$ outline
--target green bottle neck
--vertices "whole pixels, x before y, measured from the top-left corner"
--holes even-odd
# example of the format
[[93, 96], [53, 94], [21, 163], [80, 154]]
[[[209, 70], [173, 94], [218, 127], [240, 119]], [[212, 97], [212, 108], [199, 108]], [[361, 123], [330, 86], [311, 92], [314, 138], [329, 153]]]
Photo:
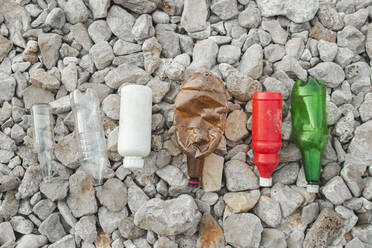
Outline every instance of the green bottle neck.
[[304, 165], [306, 180], [310, 183], [316, 183], [320, 181], [320, 177], [321, 163], [322, 155], [321, 151], [318, 150], [313, 148], [310, 148], [302, 151]]

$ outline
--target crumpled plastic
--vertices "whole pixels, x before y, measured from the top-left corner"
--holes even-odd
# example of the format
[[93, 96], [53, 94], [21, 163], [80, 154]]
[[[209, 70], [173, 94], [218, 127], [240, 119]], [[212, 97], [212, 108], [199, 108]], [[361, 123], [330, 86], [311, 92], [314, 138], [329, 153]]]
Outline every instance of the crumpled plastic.
[[225, 128], [227, 112], [227, 94], [223, 82], [218, 78], [208, 71], [204, 73], [195, 73], [184, 82], [176, 98], [175, 104], [174, 123], [176, 130], [176, 138], [179, 145], [187, 156], [188, 160], [188, 173], [191, 178], [199, 178], [201, 175], [204, 158], [215, 150], [220, 142]]

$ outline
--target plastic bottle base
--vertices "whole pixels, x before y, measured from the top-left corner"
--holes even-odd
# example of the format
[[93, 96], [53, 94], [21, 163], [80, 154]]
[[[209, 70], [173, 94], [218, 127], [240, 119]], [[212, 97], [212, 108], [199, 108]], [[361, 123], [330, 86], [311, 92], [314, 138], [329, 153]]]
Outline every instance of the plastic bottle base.
[[263, 187], [271, 187], [272, 185], [272, 178], [266, 178], [260, 177], [259, 181], [259, 185]]
[[141, 157], [131, 157], [129, 156], [124, 158], [124, 167], [130, 169], [139, 169], [144, 167], [144, 159]]
[[309, 184], [307, 186], [307, 192], [312, 193], [319, 193], [319, 185]]

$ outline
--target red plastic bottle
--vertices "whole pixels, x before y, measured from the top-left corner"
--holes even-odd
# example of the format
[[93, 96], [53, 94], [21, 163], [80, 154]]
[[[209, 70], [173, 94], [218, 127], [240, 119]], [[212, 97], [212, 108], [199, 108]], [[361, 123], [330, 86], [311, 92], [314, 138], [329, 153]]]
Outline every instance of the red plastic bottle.
[[260, 174], [260, 186], [268, 187], [272, 185], [272, 174], [279, 161], [278, 153], [281, 147], [282, 110], [282, 96], [280, 92], [256, 92], [253, 96], [253, 101], [252, 105], [253, 109], [252, 120], [252, 147], [254, 151], [254, 156], [253, 160]]

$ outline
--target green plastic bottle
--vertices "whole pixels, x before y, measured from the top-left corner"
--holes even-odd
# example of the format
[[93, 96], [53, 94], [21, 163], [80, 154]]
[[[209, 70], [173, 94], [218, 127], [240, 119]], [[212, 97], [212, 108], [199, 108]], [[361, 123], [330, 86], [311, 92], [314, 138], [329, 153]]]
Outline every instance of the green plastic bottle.
[[321, 164], [322, 154], [328, 140], [327, 116], [326, 111], [326, 92], [323, 81], [312, 78], [308, 78], [306, 83], [300, 80], [297, 80], [292, 89], [291, 102], [291, 109], [292, 127], [291, 138], [302, 152], [302, 156], [305, 172], [306, 179], [308, 183], [307, 190], [308, 192], [319, 193], [319, 187]]

